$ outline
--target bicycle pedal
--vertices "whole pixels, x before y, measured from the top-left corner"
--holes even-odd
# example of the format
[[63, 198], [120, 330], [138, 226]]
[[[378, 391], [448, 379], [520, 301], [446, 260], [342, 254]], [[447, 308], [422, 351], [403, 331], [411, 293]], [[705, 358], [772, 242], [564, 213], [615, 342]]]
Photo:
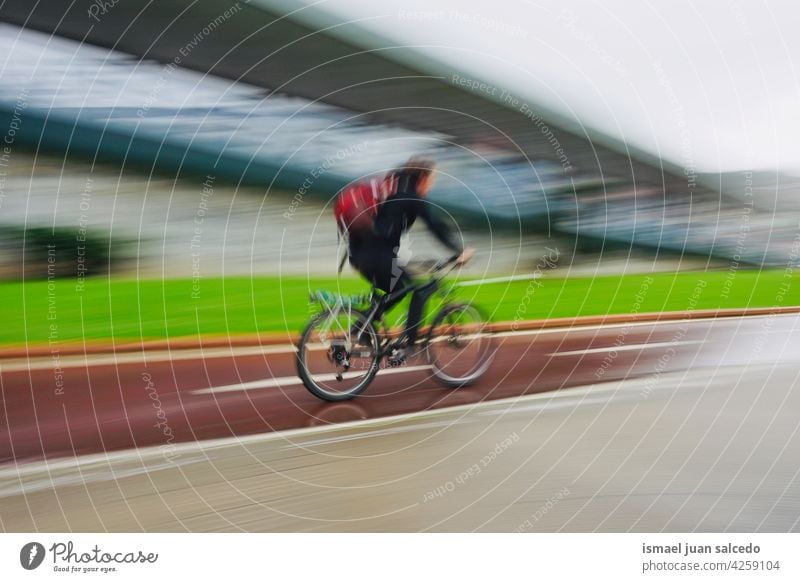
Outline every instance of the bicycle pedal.
[[390, 367], [394, 368], [399, 367], [405, 364], [406, 358], [404, 354], [397, 355], [393, 355], [388, 358], [388, 363]]

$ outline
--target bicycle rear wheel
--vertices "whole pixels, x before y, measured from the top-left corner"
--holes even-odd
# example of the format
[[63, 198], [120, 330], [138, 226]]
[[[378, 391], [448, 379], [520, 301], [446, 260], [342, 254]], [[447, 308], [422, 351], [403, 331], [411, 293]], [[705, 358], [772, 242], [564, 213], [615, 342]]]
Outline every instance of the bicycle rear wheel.
[[328, 401], [339, 401], [351, 399], [365, 390], [377, 373], [379, 365], [379, 339], [372, 323], [366, 324], [367, 316], [360, 311], [352, 310], [343, 310], [337, 313], [323, 312], [313, 317], [302, 334], [297, 353], [297, 371], [304, 385], [315, 396]]
[[435, 377], [448, 387], [457, 388], [469, 385], [480, 379], [492, 363], [495, 353], [494, 340], [488, 329], [486, 321], [478, 308], [470, 304], [459, 303], [447, 305], [440, 310], [433, 322], [427, 338], [427, 357]]

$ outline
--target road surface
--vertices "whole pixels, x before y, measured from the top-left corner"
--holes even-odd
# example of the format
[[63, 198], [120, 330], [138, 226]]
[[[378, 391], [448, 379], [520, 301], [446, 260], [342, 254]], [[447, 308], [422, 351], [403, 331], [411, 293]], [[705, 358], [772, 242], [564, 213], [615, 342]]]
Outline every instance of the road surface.
[[4, 430], [0, 436], [0, 522], [6, 531], [240, 531], [630, 531], [799, 530], [800, 513], [800, 442], [796, 412], [800, 404], [800, 316], [774, 316], [591, 326], [502, 334], [499, 357], [481, 384], [454, 392], [438, 385], [420, 362], [410, 362], [409, 369], [380, 375], [362, 398], [339, 404], [322, 403], [306, 392], [294, 376], [293, 352], [287, 348], [245, 348], [61, 358], [63, 391], [59, 391], [51, 359], [1, 362]]

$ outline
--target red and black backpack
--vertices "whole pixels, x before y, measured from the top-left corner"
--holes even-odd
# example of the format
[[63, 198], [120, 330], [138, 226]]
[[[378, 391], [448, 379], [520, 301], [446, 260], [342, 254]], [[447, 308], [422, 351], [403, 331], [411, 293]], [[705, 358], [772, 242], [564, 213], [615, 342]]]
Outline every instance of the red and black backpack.
[[397, 185], [397, 179], [394, 174], [390, 174], [383, 178], [373, 178], [351, 184], [342, 189], [338, 195], [334, 207], [334, 214], [340, 235], [347, 236], [353, 233], [369, 232], [373, 227], [380, 205], [396, 193]]
[[[353, 183], [340, 190], [334, 205], [334, 213], [340, 238], [346, 240], [351, 234], [366, 233], [372, 230], [380, 205], [390, 198], [396, 193], [398, 180], [393, 172], [382, 178], [374, 178]], [[347, 257], [346, 247], [338, 268], [340, 273]]]

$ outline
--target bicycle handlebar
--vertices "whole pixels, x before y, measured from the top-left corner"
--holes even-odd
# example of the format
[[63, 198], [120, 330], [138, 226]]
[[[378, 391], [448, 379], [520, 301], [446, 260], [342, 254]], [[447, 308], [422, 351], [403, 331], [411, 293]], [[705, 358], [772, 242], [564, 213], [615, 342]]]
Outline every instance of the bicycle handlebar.
[[[407, 267], [416, 268], [425, 271], [434, 278], [439, 279], [443, 278], [448, 273], [456, 266], [456, 262], [460, 255], [459, 253], [448, 258], [439, 261], [427, 260], [407, 263]], [[420, 272], [419, 275], [424, 275], [425, 273]]]

